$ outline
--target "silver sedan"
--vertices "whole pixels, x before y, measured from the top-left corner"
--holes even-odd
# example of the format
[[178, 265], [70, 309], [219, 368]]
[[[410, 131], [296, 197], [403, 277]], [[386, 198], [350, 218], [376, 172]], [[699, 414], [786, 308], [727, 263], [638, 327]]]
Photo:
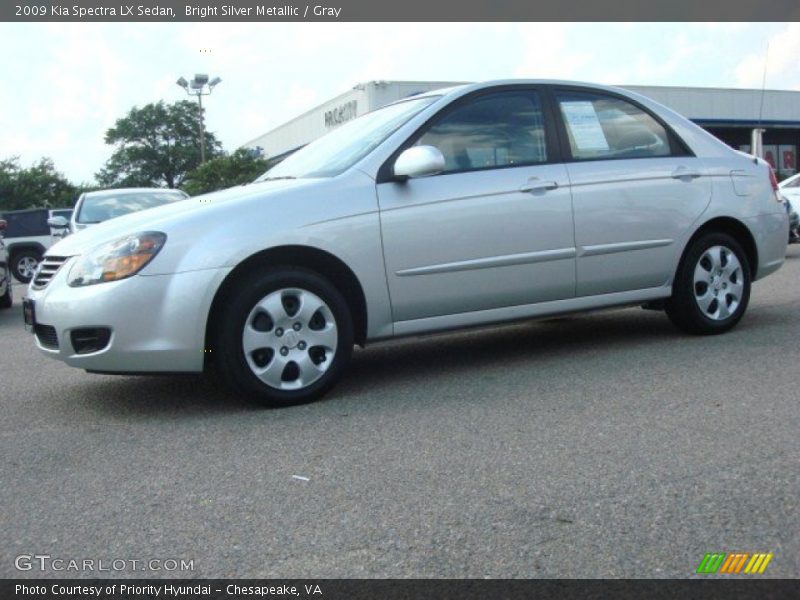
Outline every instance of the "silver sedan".
[[736, 152], [683, 117], [643, 96], [613, 88], [557, 81], [502, 81], [458, 87], [415, 96], [378, 109], [346, 124], [295, 153], [253, 183], [108, 221], [69, 237], [50, 249], [29, 288], [24, 311], [39, 348], [47, 355], [91, 372], [200, 372], [213, 363], [230, 385], [267, 404], [282, 405], [317, 399], [343, 374], [355, 344], [445, 330], [626, 305], [661, 307], [676, 326], [693, 334], [718, 334], [730, 329], [744, 316], [753, 282], [777, 270], [784, 261], [789, 224], [768, 164]]

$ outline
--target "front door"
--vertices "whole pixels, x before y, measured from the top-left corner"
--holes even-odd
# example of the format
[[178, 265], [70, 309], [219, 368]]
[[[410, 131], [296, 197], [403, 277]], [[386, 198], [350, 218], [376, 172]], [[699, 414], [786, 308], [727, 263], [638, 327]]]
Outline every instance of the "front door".
[[417, 136], [415, 144], [436, 146], [446, 158], [445, 171], [435, 176], [377, 184], [387, 277], [395, 322], [570, 298], [575, 295], [575, 250], [572, 209], [568, 177], [563, 164], [551, 162], [552, 152], [541, 97], [534, 89], [488, 93], [459, 101], [447, 108]]

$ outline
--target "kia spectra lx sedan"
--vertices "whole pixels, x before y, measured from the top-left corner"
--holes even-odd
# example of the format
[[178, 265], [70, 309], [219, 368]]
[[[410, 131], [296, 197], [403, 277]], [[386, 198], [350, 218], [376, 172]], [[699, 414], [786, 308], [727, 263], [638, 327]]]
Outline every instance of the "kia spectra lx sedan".
[[789, 223], [768, 164], [735, 151], [674, 112], [642, 96], [615, 88], [555, 81], [502, 81], [458, 87], [415, 96], [373, 111], [338, 128], [287, 158], [253, 183], [111, 220], [73, 235], [51, 247], [30, 286], [24, 308], [38, 347], [46, 354], [93, 373], [201, 372], [211, 362], [232, 387], [274, 406], [316, 399], [331, 387], [344, 371], [356, 343], [623, 305], [662, 307], [676, 326], [695, 335], [727, 332], [744, 316], [753, 282], [779, 269], [785, 258]]

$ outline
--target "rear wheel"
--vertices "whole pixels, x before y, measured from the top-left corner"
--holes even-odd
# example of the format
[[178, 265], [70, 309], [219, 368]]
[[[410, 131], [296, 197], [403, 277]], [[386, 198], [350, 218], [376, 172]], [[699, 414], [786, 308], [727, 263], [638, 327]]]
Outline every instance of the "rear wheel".
[[35, 250], [30, 249], [26, 249], [15, 252], [11, 258], [10, 263], [11, 270], [15, 278], [22, 283], [28, 283], [32, 279], [41, 259], [41, 253]]
[[734, 327], [743, 316], [749, 301], [751, 285], [750, 266], [746, 254], [734, 238], [725, 233], [708, 233], [694, 241], [684, 257], [675, 278], [672, 297], [666, 302], [666, 312], [673, 323], [681, 329], [690, 333], [703, 335], [723, 333]]
[[311, 401], [320, 397], [334, 385], [348, 365], [353, 349], [353, 322], [347, 303], [339, 291], [328, 281], [312, 271], [286, 268], [267, 271], [240, 282], [230, 292], [218, 316], [212, 351], [217, 368], [229, 385], [268, 405], [283, 406]]

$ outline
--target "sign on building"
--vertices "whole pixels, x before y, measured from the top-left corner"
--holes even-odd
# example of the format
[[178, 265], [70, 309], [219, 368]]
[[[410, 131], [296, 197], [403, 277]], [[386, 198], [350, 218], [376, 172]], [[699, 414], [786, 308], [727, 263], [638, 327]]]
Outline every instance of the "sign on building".
[[325, 127], [329, 128], [337, 126], [354, 118], [357, 116], [357, 100], [352, 100], [325, 112], [324, 117]]

